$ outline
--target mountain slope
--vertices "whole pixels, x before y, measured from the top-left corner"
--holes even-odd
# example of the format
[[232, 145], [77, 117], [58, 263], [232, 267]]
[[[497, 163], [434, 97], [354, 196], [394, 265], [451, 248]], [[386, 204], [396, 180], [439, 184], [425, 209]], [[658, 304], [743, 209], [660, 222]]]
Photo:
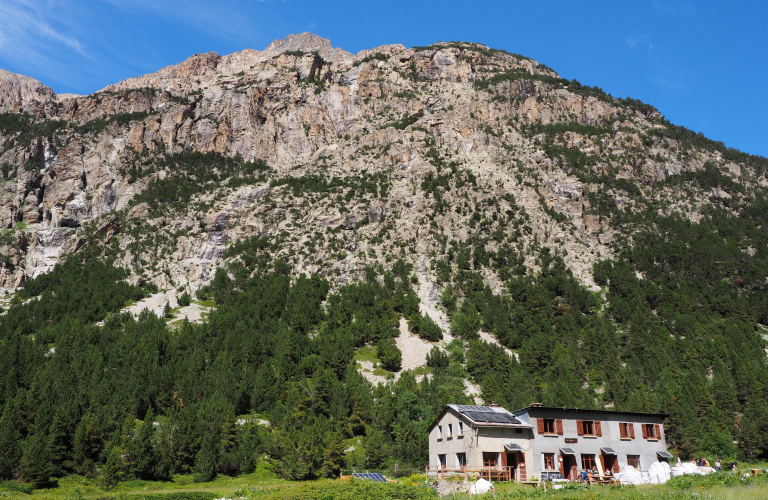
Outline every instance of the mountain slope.
[[[365, 466], [386, 465], [373, 448], [390, 447], [396, 462], [416, 467], [424, 461], [424, 429], [444, 403], [471, 400], [465, 386], [479, 386], [482, 399], [516, 407], [538, 400], [546, 404], [668, 412], [669, 440], [682, 452], [758, 456], [766, 446], [768, 385], [763, 324], [768, 323], [765, 193], [768, 160], [736, 151], [666, 121], [654, 107], [569, 80], [531, 59], [471, 43], [441, 43], [426, 47], [383, 46], [353, 55], [316, 36], [302, 33], [273, 43], [264, 51], [248, 50], [226, 56], [204, 53], [154, 73], [120, 82], [88, 96], [24, 98], [0, 118], [2, 286], [15, 297], [3, 319], [4, 370], [20, 365], [0, 386], [3, 404], [22, 419], [19, 449], [31, 446], [37, 436], [64, 440], [60, 472], [105, 462], [111, 450], [132, 445], [120, 424], [127, 416], [163, 415], [170, 430], [216, 411], [223, 420], [187, 429], [184, 454], [152, 472], [125, 469], [138, 477], [162, 477], [200, 465], [209, 473], [253, 466], [238, 453], [270, 450], [288, 478], [320, 475], [323, 449], [364, 432]], [[159, 292], [173, 306], [185, 307], [190, 295], [217, 307], [199, 325], [119, 314], [125, 304]], [[405, 319], [410, 330], [434, 344], [426, 368], [400, 373], [395, 337]], [[262, 436], [257, 428], [222, 431], [238, 415], [254, 411], [268, 415], [275, 429]], [[91, 420], [102, 420], [89, 451], [78, 450], [76, 433]], [[398, 371], [398, 383], [372, 390], [360, 373], [384, 375]], [[269, 442], [276, 433], [313, 450], [312, 459]], [[86, 296], [60, 291], [64, 286], [117, 297], [85, 308]], [[60, 396], [88, 379], [94, 382], [80, 396]], [[69, 374], [52, 387], [43, 384], [58, 371]], [[33, 403], [50, 399], [52, 407], [36, 411]]]

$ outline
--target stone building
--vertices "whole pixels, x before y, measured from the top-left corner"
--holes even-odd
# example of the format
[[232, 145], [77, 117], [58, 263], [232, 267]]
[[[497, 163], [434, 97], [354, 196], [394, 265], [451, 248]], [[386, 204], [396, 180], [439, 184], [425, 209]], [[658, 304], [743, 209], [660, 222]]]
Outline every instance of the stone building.
[[666, 450], [663, 423], [665, 415], [644, 413], [545, 407], [534, 405], [512, 412], [497, 406], [448, 405], [429, 428], [429, 475], [467, 474], [498, 480], [522, 480], [557, 477], [574, 480], [581, 470], [596, 470], [602, 477], [607, 471], [616, 472], [628, 465], [644, 471], [655, 461], [672, 458]]

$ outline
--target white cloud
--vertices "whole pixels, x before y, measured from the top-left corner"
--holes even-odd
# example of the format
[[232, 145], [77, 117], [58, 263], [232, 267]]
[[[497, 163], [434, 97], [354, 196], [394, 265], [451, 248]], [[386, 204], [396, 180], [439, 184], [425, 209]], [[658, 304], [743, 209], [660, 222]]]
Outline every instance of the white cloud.
[[250, 20], [250, 16], [244, 14], [242, 6], [233, 7], [232, 3], [220, 0], [99, 0], [105, 3], [112, 5], [126, 12], [147, 11], [163, 17], [169, 20], [181, 23], [196, 31], [205, 33], [220, 38], [239, 41], [253, 39], [254, 28]]
[[628, 37], [625, 41], [626, 45], [630, 47], [634, 47], [638, 45], [642, 44], [648, 41], [651, 38], [647, 35], [644, 34], [636, 37]]
[[0, 58], [14, 61], [21, 66], [41, 68], [59, 65], [57, 54], [64, 52], [74, 53], [88, 57], [86, 49], [77, 36], [73, 35], [76, 30], [72, 22], [70, 2], [51, 0], [44, 1], [24, 0], [1, 0], [0, 5]]

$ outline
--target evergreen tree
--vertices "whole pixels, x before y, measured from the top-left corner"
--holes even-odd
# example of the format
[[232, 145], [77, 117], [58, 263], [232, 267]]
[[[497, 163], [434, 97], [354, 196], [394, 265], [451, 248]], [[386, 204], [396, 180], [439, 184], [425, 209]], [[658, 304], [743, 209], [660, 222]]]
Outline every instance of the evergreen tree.
[[384, 433], [379, 430], [373, 429], [369, 429], [362, 441], [366, 454], [366, 460], [365, 465], [367, 468], [378, 469], [382, 467], [387, 459], [390, 455], [388, 442]]
[[194, 482], [209, 482], [215, 478], [218, 470], [219, 446], [219, 437], [217, 433], [206, 432], [203, 436], [201, 446], [195, 458], [194, 473]]
[[345, 451], [344, 438], [339, 432], [331, 432], [326, 435], [326, 440], [325, 449], [323, 455], [322, 470], [327, 478], [335, 478], [339, 476], [344, 465]]
[[42, 488], [50, 483], [50, 479], [55, 471], [48, 436], [41, 432], [35, 432], [29, 436], [24, 446], [23, 455], [21, 463], [21, 477], [25, 481], [31, 483], [36, 488]]
[[121, 457], [121, 450], [115, 447], [111, 448], [105, 464], [102, 470], [100, 481], [103, 488], [108, 491], [116, 487], [123, 478], [123, 461]]
[[17, 473], [22, 453], [20, 443], [19, 427], [15, 409], [10, 399], [7, 399], [5, 405], [3, 413], [0, 419], [0, 479], [12, 479]]
[[764, 403], [758, 396], [752, 396], [748, 401], [745, 407], [744, 413], [737, 431], [737, 437], [739, 446], [745, 455], [751, 460], [760, 455], [768, 448], [768, 412]]
[[154, 433], [154, 413], [151, 407], [147, 411], [143, 422], [139, 427], [136, 436], [134, 445], [132, 447], [133, 451], [132, 464], [132, 475], [141, 479], [147, 480], [152, 478], [154, 474], [155, 462], [154, 445], [153, 441]]

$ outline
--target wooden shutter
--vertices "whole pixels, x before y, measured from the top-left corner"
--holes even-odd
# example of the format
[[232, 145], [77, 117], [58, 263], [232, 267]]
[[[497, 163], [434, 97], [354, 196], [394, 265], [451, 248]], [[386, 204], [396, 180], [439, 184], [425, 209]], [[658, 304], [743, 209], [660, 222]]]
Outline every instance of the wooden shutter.
[[556, 431], [558, 435], [563, 435], [563, 424], [562, 419], [556, 419]]
[[600, 461], [601, 465], [601, 469], [605, 472], [605, 458], [603, 454], [601, 453], [599, 456]]
[[620, 438], [628, 438], [628, 424], [624, 423], [619, 423], [620, 434]]
[[602, 435], [601, 426], [601, 422], [599, 421], [594, 421], [594, 429], [596, 436], [601, 437]]
[[620, 471], [619, 465], [618, 462], [618, 456], [614, 456], [614, 459], [612, 469], [614, 474], [619, 473]]
[[583, 436], [584, 435], [583, 422], [582, 420], [577, 420], [577, 433], [579, 436]]
[[540, 418], [537, 419], [537, 427], [539, 435], [544, 433], [544, 419]]
[[635, 437], [634, 429], [634, 425], [633, 423], [629, 423], [628, 425], [629, 431], [629, 435], [630, 439], [634, 439]]
[[564, 460], [564, 458], [562, 454], [559, 455], [555, 457], [558, 461], [559, 468], [559, 472], [565, 477]]
[[507, 456], [506, 452], [502, 452], [501, 455], [501, 465], [502, 467], [506, 467], [507, 465]]
[[642, 435], [643, 439], [648, 439], [649, 435], [648, 437], [647, 427], [645, 424], [641, 424], [642, 431]]
[[655, 437], [657, 439], [661, 439], [660, 426], [659, 424], [654, 425]]

